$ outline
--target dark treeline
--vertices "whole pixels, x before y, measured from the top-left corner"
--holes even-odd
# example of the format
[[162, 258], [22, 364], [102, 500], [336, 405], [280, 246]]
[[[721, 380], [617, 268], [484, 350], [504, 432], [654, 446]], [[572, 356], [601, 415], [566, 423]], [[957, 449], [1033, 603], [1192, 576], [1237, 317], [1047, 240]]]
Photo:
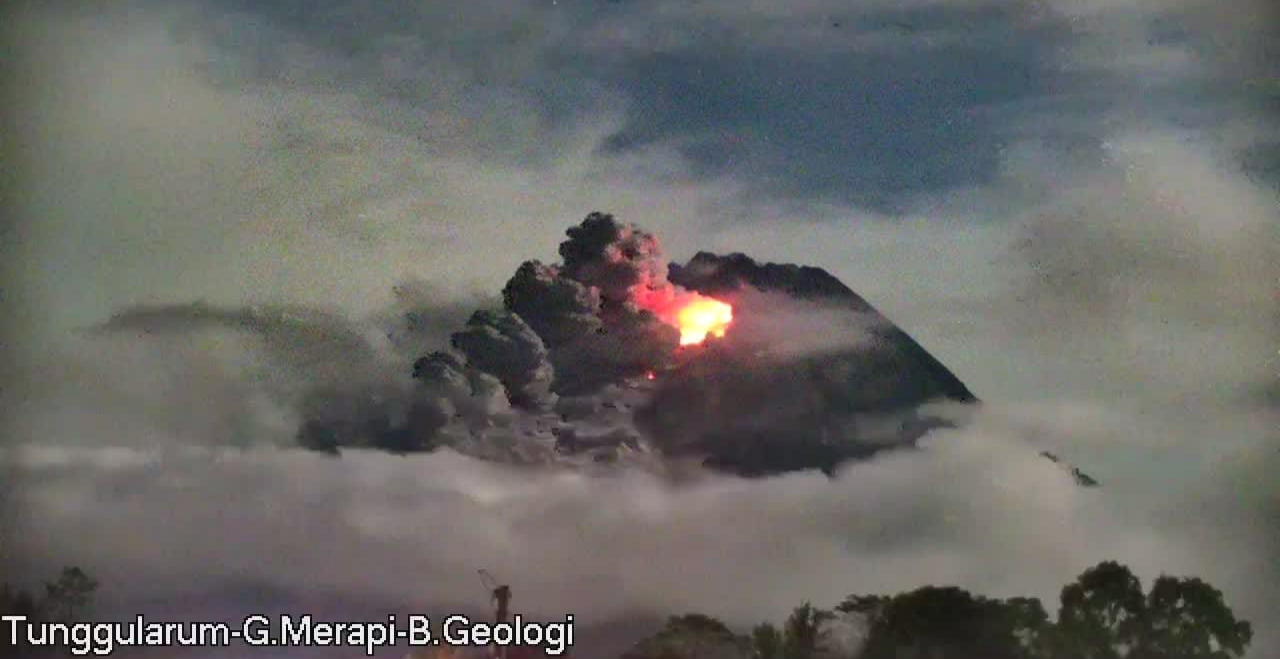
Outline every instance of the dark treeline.
[[[830, 610], [803, 603], [780, 625], [761, 623], [745, 634], [737, 633], [718, 620], [702, 614], [673, 615], [659, 632], [639, 643], [621, 659], [1235, 659], [1243, 656], [1253, 637], [1250, 623], [1237, 619], [1218, 589], [1198, 578], [1159, 576], [1147, 591], [1128, 568], [1115, 562], [1103, 562], [1089, 569], [1061, 590], [1057, 619], [1051, 619], [1039, 599], [1022, 597], [995, 600], [952, 586], [928, 586], [895, 595], [850, 595]], [[99, 584], [79, 568], [68, 567], [40, 593], [7, 585], [0, 586], [0, 616], [25, 616], [30, 622], [74, 622], [83, 616]], [[853, 644], [836, 638], [837, 621], [857, 630]], [[0, 651], [8, 647], [8, 634], [3, 634]]]
[[[623, 659], [1232, 659], [1243, 655], [1253, 637], [1250, 623], [1236, 619], [1219, 590], [1198, 578], [1158, 577], [1147, 592], [1126, 566], [1106, 561], [1090, 569], [1062, 589], [1058, 617], [1053, 621], [1037, 598], [992, 599], [955, 587], [928, 586], [895, 595], [851, 595], [832, 609], [820, 609], [804, 602], [780, 627], [766, 622], [741, 635], [713, 618], [698, 613], [672, 617], [658, 633], [636, 645]], [[832, 638], [837, 620], [856, 626], [859, 642], [841, 643]]]

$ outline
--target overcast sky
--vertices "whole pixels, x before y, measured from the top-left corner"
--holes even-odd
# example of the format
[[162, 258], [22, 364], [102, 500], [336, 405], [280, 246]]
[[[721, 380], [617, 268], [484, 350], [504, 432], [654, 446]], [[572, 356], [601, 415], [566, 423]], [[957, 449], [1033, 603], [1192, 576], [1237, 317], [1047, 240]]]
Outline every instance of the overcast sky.
[[[1200, 575], [1217, 584], [1257, 630], [1255, 657], [1279, 651], [1277, 405], [1280, 401], [1280, 77], [1280, 17], [1266, 0], [1220, 3], [1185, 0], [710, 0], [246, 1], [122, 2], [30, 4], [5, 16], [7, 111], [3, 259], [5, 334], [4, 439], [27, 447], [5, 452], [9, 568], [27, 576], [73, 561], [101, 576], [107, 609], [243, 615], [267, 606], [330, 606], [340, 612], [485, 604], [473, 571], [486, 566], [512, 581], [524, 606], [599, 623], [697, 609], [741, 625], [779, 616], [804, 599], [831, 606], [846, 594], [950, 582], [998, 595], [1056, 596], [1056, 588], [1099, 559], [1121, 559], [1148, 581], [1162, 572]], [[368, 357], [342, 348], [349, 333], [374, 336], [406, 305], [429, 309], [428, 327], [442, 337], [531, 257], [553, 262], [565, 229], [596, 209], [653, 230], [680, 262], [702, 249], [825, 267], [904, 328], [989, 404], [969, 428], [930, 435], [929, 450], [854, 465], [834, 480], [801, 474], [754, 482], [719, 478], [677, 490], [637, 473], [613, 481], [513, 471], [452, 455], [320, 457], [277, 448], [293, 420], [262, 397], [263, 380], [408, 376], [394, 349]], [[232, 309], [285, 304], [298, 315], [250, 331], [99, 337], [81, 331], [135, 305], [196, 302]], [[1081, 491], [1034, 455], [1043, 448], [1060, 453], [1105, 484]]]

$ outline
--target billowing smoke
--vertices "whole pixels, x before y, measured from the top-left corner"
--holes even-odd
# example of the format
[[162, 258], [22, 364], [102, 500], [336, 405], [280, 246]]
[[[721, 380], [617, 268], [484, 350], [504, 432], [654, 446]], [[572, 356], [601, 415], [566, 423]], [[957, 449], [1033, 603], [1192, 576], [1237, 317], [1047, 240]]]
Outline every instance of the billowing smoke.
[[592, 213], [579, 226], [570, 228], [567, 233], [570, 239], [560, 244], [559, 253], [563, 260], [563, 275], [599, 290], [603, 304], [639, 302], [632, 297], [649, 292], [660, 294], [670, 289], [671, 285], [666, 279], [667, 267], [663, 259], [662, 249], [656, 237], [631, 225], [619, 224], [610, 214]]
[[631, 225], [620, 223], [608, 214], [592, 213], [579, 225], [566, 231], [569, 239], [560, 245], [563, 266], [548, 266], [534, 260], [524, 263], [503, 290], [506, 308], [524, 318], [546, 341], [556, 373], [555, 391], [570, 395], [589, 393], [605, 385], [668, 366], [681, 339], [671, 312], [661, 316], [654, 310], [669, 310], [679, 297], [691, 295], [666, 280], [667, 265], [657, 238]]
[[629, 224], [620, 224], [609, 214], [591, 213], [582, 224], [566, 231], [570, 239], [559, 246], [565, 275], [599, 291], [602, 311], [608, 316], [617, 313], [627, 320], [627, 315], [637, 310], [650, 312], [667, 325], [681, 329], [680, 344], [702, 342], [704, 335], [692, 340], [683, 334], [688, 331], [688, 311], [701, 303], [719, 304], [714, 300], [672, 282], [668, 278], [669, 267], [659, 241], [655, 236]]
[[492, 374], [501, 382], [511, 403], [520, 407], [545, 411], [554, 403], [555, 397], [551, 390], [553, 372], [543, 340], [516, 314], [509, 311], [492, 311], [482, 310], [476, 312], [468, 322], [466, 329], [453, 335], [451, 345], [466, 356], [468, 362], [481, 371]]
[[534, 260], [525, 262], [507, 284], [503, 292], [505, 306], [525, 319], [550, 347], [558, 348], [581, 336], [601, 329], [599, 293], [574, 280], [560, 276], [557, 269]]
[[696, 295], [669, 282], [663, 252], [656, 238], [607, 214], [592, 213], [580, 225], [570, 228], [559, 250], [565, 262], [549, 266], [533, 259], [522, 264], [503, 289], [504, 310], [476, 310], [463, 330], [451, 335], [452, 352], [435, 352], [416, 361], [412, 377], [421, 384], [414, 394], [420, 414], [411, 415], [406, 433], [420, 437], [410, 443], [424, 449], [445, 444], [472, 454], [536, 459], [555, 447], [570, 453], [596, 449], [638, 448], [639, 440], [627, 417], [603, 422], [602, 410], [630, 406], [618, 385], [672, 367], [681, 335], [670, 315], [664, 320], [651, 310]]

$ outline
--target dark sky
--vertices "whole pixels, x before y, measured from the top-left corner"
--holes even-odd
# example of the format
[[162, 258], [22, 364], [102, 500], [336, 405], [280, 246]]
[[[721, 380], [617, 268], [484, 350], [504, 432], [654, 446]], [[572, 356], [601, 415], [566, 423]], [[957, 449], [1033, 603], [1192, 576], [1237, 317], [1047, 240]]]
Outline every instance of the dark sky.
[[[11, 136], [5, 182], [13, 212], [3, 240], [6, 330], [5, 438], [26, 447], [3, 452], [15, 487], [9, 513], [24, 542], [2, 559], [17, 570], [77, 561], [101, 575], [112, 607], [250, 612], [261, 602], [445, 605], [479, 602], [474, 566], [503, 570], [552, 615], [564, 609], [599, 610], [596, 622], [699, 609], [741, 625], [781, 614], [804, 599], [829, 605], [849, 593], [952, 582], [999, 595], [1026, 593], [1053, 599], [1058, 586], [1098, 559], [1126, 560], [1147, 580], [1163, 572], [1204, 575], [1255, 621], [1259, 648], [1276, 650], [1275, 488], [1280, 258], [1277, 194], [1280, 189], [1280, 24], [1272, 3], [1132, 0], [781, 1], [765, 0], [162, 2], [123, 0], [106, 10], [88, 3], [29, 3], [4, 19]], [[376, 341], [405, 305], [427, 308], [428, 336], [440, 340], [475, 306], [491, 300], [523, 259], [554, 260], [565, 229], [597, 209], [656, 232], [679, 261], [702, 249], [825, 267], [907, 330], [989, 404], [974, 426], [939, 437], [934, 450], [862, 464], [833, 481], [802, 474], [757, 483], [723, 478], [677, 491], [638, 473], [614, 482], [502, 471], [453, 456], [320, 458], [276, 448], [298, 421], [262, 391], [310, 379], [398, 378], [402, 355]], [[196, 301], [231, 309], [288, 304], [299, 316], [249, 335], [206, 328], [175, 336], [88, 338], [81, 331], [135, 305]], [[1037, 450], [1059, 452], [1108, 484], [1095, 492], [1044, 482]], [[357, 356], [332, 342], [354, 334], [369, 337], [377, 357]], [[209, 446], [251, 447], [229, 458]]]

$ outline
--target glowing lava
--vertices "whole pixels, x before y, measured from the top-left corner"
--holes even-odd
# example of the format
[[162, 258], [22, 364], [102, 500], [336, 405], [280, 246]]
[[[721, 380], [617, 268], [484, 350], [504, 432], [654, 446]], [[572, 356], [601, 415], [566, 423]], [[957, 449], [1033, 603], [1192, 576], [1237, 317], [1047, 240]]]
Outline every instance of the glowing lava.
[[699, 296], [678, 310], [676, 314], [676, 325], [680, 331], [680, 346], [702, 343], [709, 334], [716, 337], [723, 337], [733, 318], [732, 307], [728, 304], [712, 298]]

